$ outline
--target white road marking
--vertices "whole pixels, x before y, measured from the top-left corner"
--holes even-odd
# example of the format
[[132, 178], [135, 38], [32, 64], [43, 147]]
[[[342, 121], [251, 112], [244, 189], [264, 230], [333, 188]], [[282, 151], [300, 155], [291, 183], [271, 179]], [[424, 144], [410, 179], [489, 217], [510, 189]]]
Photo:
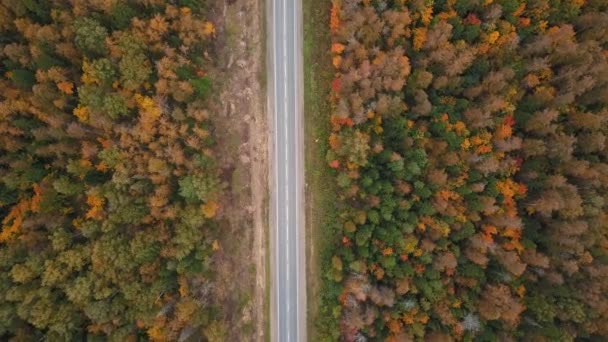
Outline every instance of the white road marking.
[[[275, 185], [272, 197], [275, 202], [272, 207], [275, 211], [273, 233], [276, 234], [274, 241], [275, 265], [274, 270], [277, 274], [273, 278], [277, 282], [273, 288], [276, 292], [273, 296], [276, 310], [273, 322], [277, 329], [273, 333], [277, 342], [289, 342], [302, 340], [301, 329], [302, 322], [300, 318], [305, 316], [300, 292], [305, 293], [301, 287], [301, 268], [300, 245], [299, 224], [302, 217], [300, 212], [301, 200], [300, 178], [301, 153], [300, 136], [301, 102], [299, 98], [301, 86], [298, 82], [301, 80], [301, 43], [299, 26], [300, 20], [297, 15], [300, 9], [298, 0], [273, 0], [271, 27], [269, 37], [271, 41], [272, 65], [273, 93], [268, 95], [275, 97], [269, 102], [274, 104], [273, 118], [274, 124], [274, 164]], [[295, 30], [291, 34], [287, 33], [290, 29]], [[277, 91], [284, 91], [281, 97]], [[289, 5], [295, 6], [289, 11]], [[294, 252], [294, 259], [290, 256]]]
[[[285, 163], [284, 167], [285, 173], [285, 230], [286, 242], [284, 247], [285, 251], [286, 281], [286, 312], [287, 342], [291, 340], [290, 332], [291, 331], [289, 315], [290, 309], [290, 289], [289, 282], [290, 278], [289, 255], [289, 201], [289, 150], [286, 146], [285, 151]], [[288, 108], [289, 103], [288, 92], [288, 77], [287, 38], [287, 16], [283, 12], [283, 28], [282, 32], [283, 36], [283, 66], [284, 88], [284, 112], [280, 114], [283, 115], [285, 133], [286, 137], [285, 141], [288, 141], [289, 132], [288, 129], [288, 117], [290, 108]], [[283, 0], [283, 10], [285, 13], [287, 2]]]

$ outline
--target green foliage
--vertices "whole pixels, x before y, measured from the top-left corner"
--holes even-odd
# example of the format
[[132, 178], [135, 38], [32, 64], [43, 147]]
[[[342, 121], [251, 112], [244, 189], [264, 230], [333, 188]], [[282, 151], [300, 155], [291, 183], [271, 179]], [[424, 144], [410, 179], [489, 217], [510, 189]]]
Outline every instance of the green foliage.
[[128, 27], [131, 21], [131, 19], [137, 16], [137, 10], [128, 3], [124, 2], [116, 2], [112, 7], [110, 14], [112, 28], [120, 30], [124, 29]]
[[220, 186], [219, 182], [215, 178], [202, 175], [189, 175], [179, 180], [179, 194], [188, 201], [193, 202], [206, 202], [211, 199], [209, 195], [216, 193]]
[[340, 187], [343, 188], [347, 188], [351, 185], [351, 181], [348, 176], [348, 175], [344, 173], [340, 173], [337, 178], [337, 182]]
[[109, 220], [113, 223], [118, 224], [120, 223], [125, 224], [136, 224], [142, 220], [148, 212], [148, 209], [145, 205], [145, 198], [134, 198], [125, 192], [118, 192], [117, 189], [112, 189], [107, 192], [106, 197], [108, 201]]
[[[459, 1], [353, 4], [332, 2], [331, 43], [335, 77], [333, 83], [330, 146], [327, 156], [344, 210], [339, 225], [345, 228], [336, 237], [336, 254], [359, 274], [328, 278], [341, 283], [341, 339], [352, 340], [362, 333], [373, 339], [393, 338], [443, 340], [435, 335], [441, 330], [455, 340], [496, 340], [501, 336], [558, 338], [608, 334], [601, 326], [600, 296], [584, 296], [580, 282], [591, 277], [597, 294], [608, 279], [597, 273], [606, 266], [594, 241], [605, 233], [595, 226], [605, 201], [589, 182], [602, 183], [590, 171], [604, 168], [603, 160], [592, 153], [602, 150], [605, 130], [585, 126], [582, 113], [605, 111], [606, 101], [596, 101], [606, 83], [589, 74], [582, 60], [595, 61], [598, 70], [608, 70], [608, 64], [597, 50], [584, 48], [594, 44], [583, 31], [599, 23], [598, 10], [580, 2], [554, 1], [539, 10], [539, 4], [516, 0], [503, 0], [495, 2]], [[363, 288], [389, 287], [391, 291], [407, 293], [418, 304], [414, 313], [402, 305], [384, 305], [376, 294], [364, 300], [354, 283]], [[405, 10], [409, 15], [405, 29], [412, 35], [403, 41], [392, 20]], [[574, 84], [582, 84], [585, 76], [594, 97], [573, 90]], [[350, 211], [366, 211], [366, 223], [354, 225]], [[379, 315], [363, 320], [362, 306], [375, 308]], [[408, 65], [385, 71], [385, 65], [397, 66], [394, 56], [403, 56]], [[399, 71], [414, 69], [403, 82], [388, 84], [402, 77]], [[555, 293], [542, 287], [556, 288], [562, 281], [568, 284]], [[576, 251], [564, 254], [565, 245]]]
[[535, 295], [527, 298], [527, 306], [531, 314], [533, 314], [535, 319], [539, 324], [552, 323], [555, 318], [557, 314], [557, 309], [555, 304], [548, 302], [549, 298], [535, 294]]
[[28, 11], [33, 14], [35, 18], [39, 21], [46, 23], [50, 21], [51, 17], [51, 7], [48, 1], [42, 0], [21, 0], [17, 6], [21, 5]]
[[11, 71], [11, 79], [14, 83], [16, 87], [27, 90], [32, 88], [35, 82], [35, 76], [33, 72], [29, 70], [23, 69], [17, 69]]
[[176, 67], [175, 73], [179, 78], [183, 80], [187, 80], [191, 79], [195, 77], [195, 73], [194, 69], [190, 66], [181, 66], [177, 68]]
[[200, 11], [206, 9], [208, 5], [206, 0], [178, 0], [179, 6], [191, 8], [194, 11]]
[[120, 95], [115, 93], [107, 94], [103, 100], [103, 110], [110, 118], [115, 119], [129, 114], [129, 111], [126, 100]]
[[208, 77], [199, 77], [201, 78], [190, 79], [190, 81], [189, 81], [193, 87], [195, 91], [195, 93], [198, 97], [205, 98], [210, 92], [212, 87], [212, 83], [210, 78]]
[[64, 62], [61, 60], [47, 53], [43, 53], [35, 60], [36, 68], [38, 69], [47, 70], [53, 67], [60, 66], [64, 66]]
[[94, 79], [102, 86], [106, 87], [110, 86], [115, 77], [115, 72], [114, 67], [111, 61], [107, 58], [99, 58], [101, 59], [96, 59], [89, 63], [87, 69], [86, 67], [84, 71]]
[[[206, 37], [199, 29], [206, 21], [203, 9], [194, 10], [185, 26], [181, 16], [172, 16], [169, 3], [145, 6], [133, 1], [119, 1], [114, 4], [90, 3], [68, 6], [60, 1], [23, 0], [15, 2], [2, 13], [2, 21], [11, 25], [0, 25], [0, 57], [4, 89], [0, 119], [0, 252], [0, 339], [20, 341], [80, 341], [177, 340], [186, 325], [202, 333], [214, 317], [226, 317], [214, 304], [214, 264], [209, 261], [217, 249], [213, 243], [218, 237], [213, 216], [222, 189], [215, 160], [214, 139], [204, 103], [191, 96], [171, 96], [171, 92], [192, 93], [170, 85], [157, 89], [157, 84], [175, 82], [173, 66], [199, 64], [191, 55]], [[168, 51], [169, 43], [150, 33], [153, 19], [166, 26], [167, 36], [188, 37]], [[225, 339], [227, 332], [224, 321], [213, 321], [207, 338]], [[211, 78], [192, 85], [197, 95], [205, 95], [210, 90]], [[206, 72], [213, 68], [213, 63], [206, 58]]]
[[119, 37], [117, 42], [117, 46], [119, 47], [121, 52], [123, 55], [136, 54], [140, 54], [145, 52], [145, 47], [144, 43], [133, 34], [128, 32], [123, 31]]
[[120, 164], [122, 160], [122, 157], [120, 151], [115, 147], [109, 147], [111, 148], [105, 149], [98, 154], [99, 158], [109, 167], [114, 167]]
[[106, 53], [107, 49], [105, 41], [108, 35], [107, 29], [94, 19], [85, 17], [79, 17], [74, 22], [73, 28], [75, 35], [74, 41], [76, 46], [77, 47], [86, 54], [90, 56], [97, 55], [101, 55]]
[[92, 84], [82, 85], [82, 86], [78, 87], [78, 94], [79, 100], [81, 104], [95, 110], [101, 110], [103, 106], [104, 99], [103, 98], [103, 91], [97, 86]]
[[149, 65], [149, 62], [145, 55], [141, 53], [128, 53], [119, 61], [120, 80], [125, 88], [133, 90], [142, 86], [149, 78], [152, 71]]
[[209, 342], [218, 342], [225, 341], [227, 334], [228, 330], [223, 321], [213, 320], [204, 330], [204, 335]]

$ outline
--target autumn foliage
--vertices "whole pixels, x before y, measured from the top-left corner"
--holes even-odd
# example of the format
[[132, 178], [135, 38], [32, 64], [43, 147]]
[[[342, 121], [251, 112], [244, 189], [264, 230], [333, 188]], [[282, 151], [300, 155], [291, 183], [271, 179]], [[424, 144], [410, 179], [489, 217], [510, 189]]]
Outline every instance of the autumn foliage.
[[497, 340], [571, 341], [577, 338], [602, 341], [608, 337], [608, 245], [607, 204], [608, 168], [606, 142], [608, 110], [607, 8], [603, 1], [367, 1], [347, 0], [331, 2], [331, 56], [335, 72], [332, 90], [331, 134], [328, 143], [327, 161], [337, 185], [344, 210], [340, 213], [331, 265], [327, 265], [327, 280], [340, 285], [334, 308], [341, 340], [408, 341]]
[[223, 186], [215, 163], [214, 138], [208, 97], [212, 82], [206, 74], [214, 68], [212, 42], [216, 33], [198, 1], [0, 1], [0, 341], [82, 341], [87, 340], [132, 341], [143, 340], [176, 341], [208, 328], [224, 332], [210, 294], [213, 279], [210, 259], [218, 244], [214, 237], [216, 218], [222, 209], [218, 198]]

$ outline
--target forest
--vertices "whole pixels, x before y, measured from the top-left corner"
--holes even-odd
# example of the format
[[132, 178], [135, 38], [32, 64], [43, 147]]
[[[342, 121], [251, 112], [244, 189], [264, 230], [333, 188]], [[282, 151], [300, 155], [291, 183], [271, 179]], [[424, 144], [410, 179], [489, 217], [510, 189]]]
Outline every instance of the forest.
[[217, 30], [209, 19], [205, 0], [162, 1], [158, 0], [117, 1], [93, 0], [0, 0], [0, 341], [178, 341], [199, 333], [209, 341], [222, 341], [227, 328], [218, 306], [210, 295], [215, 279], [210, 257], [218, 250], [216, 214], [221, 211], [220, 196], [225, 187], [216, 163], [216, 139], [208, 100], [216, 82], [210, 75], [216, 64], [212, 49]]
[[327, 340], [358, 341], [608, 341], [608, 106], [608, 1], [598, 0], [331, 0], [329, 26], [333, 74], [326, 163], [338, 190], [338, 217], [327, 229], [334, 231], [332, 252], [324, 261], [325, 290], [321, 309], [329, 320], [316, 323], [324, 329]]

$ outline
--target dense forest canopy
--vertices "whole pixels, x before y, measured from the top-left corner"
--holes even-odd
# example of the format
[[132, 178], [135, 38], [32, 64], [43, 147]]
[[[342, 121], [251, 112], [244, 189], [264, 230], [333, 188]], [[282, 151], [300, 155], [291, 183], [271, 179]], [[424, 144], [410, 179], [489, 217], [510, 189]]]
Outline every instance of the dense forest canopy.
[[219, 195], [223, 187], [215, 162], [213, 129], [207, 104], [213, 80], [207, 75], [214, 65], [211, 43], [215, 35], [215, 25], [206, 18], [204, 1], [116, 0], [0, 0], [0, 312], [0, 339], [19, 341], [133, 340], [179, 340], [200, 331], [211, 341], [218, 341], [226, 329], [209, 297], [214, 279], [209, 257], [218, 246], [213, 238]]
[[336, 321], [319, 323], [334, 337], [349, 341], [380, 340], [390, 341], [515, 340], [546, 341], [572, 341], [577, 338], [599, 341], [608, 339], [608, 150], [605, 143], [608, 132], [608, 2], [599, 0], [332, 0], [330, 23], [332, 62], [336, 72], [332, 87], [333, 110], [327, 160], [339, 189], [341, 213], [336, 226], [335, 250], [326, 267], [327, 292], [324, 308]]

